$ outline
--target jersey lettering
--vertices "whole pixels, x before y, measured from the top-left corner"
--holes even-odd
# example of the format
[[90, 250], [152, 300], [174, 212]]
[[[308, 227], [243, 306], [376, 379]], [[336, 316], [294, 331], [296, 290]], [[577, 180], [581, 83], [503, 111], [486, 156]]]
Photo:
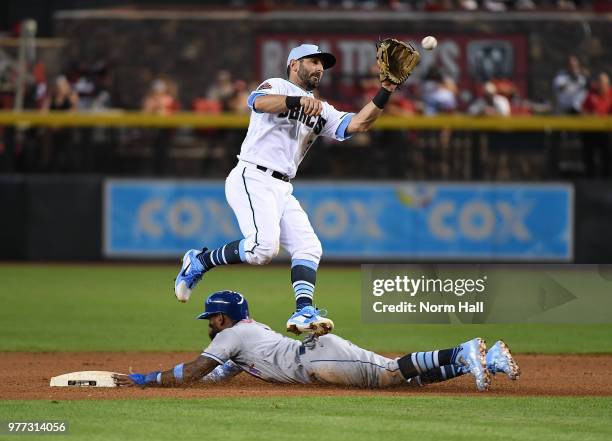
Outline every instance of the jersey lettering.
[[313, 130], [315, 134], [319, 135], [323, 129], [327, 122], [327, 120], [321, 116], [320, 115]]
[[296, 120], [300, 122], [313, 129], [315, 134], [319, 135], [325, 126], [327, 122], [327, 120], [321, 116], [319, 116], [315, 123], [314, 117], [311, 115], [305, 115], [303, 107], [292, 109], [277, 115], [280, 118], [287, 118], [291, 120]]

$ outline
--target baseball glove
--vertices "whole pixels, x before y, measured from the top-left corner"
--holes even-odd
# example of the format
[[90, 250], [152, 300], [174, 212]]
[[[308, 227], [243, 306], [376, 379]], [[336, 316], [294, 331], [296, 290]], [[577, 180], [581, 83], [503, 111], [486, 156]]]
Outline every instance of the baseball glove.
[[379, 68], [379, 77], [381, 82], [387, 81], [400, 86], [410, 75], [413, 70], [418, 64], [420, 60], [420, 54], [411, 44], [392, 38], [387, 38], [377, 43], [377, 61]]

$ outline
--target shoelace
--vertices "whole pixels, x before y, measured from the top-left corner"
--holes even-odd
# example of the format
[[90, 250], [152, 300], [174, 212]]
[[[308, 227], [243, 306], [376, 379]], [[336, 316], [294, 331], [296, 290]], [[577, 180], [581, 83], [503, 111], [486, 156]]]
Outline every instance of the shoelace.
[[[322, 317], [326, 317], [328, 313], [329, 312], [325, 309], [319, 309], [314, 306], [313, 306], [315, 313], [316, 314]], [[304, 313], [306, 314], [302, 314], [303, 316], [308, 317], [312, 317], [312, 314]]]

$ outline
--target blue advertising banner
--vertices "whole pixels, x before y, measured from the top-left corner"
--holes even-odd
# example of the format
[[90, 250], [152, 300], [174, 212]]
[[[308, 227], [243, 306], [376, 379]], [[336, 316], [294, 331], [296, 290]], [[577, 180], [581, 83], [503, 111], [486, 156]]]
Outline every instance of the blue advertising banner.
[[[544, 260], [567, 261], [573, 258], [573, 186], [564, 184], [539, 184], [387, 183], [355, 182], [342, 184], [327, 182], [299, 182], [293, 192], [306, 211], [323, 245], [325, 259], [349, 259], [362, 261], [368, 259], [475, 260]], [[215, 247], [242, 237], [232, 211], [226, 203], [223, 182], [151, 180], [111, 180], [105, 182], [104, 240], [106, 257], [177, 257], [190, 248], [206, 246]]]

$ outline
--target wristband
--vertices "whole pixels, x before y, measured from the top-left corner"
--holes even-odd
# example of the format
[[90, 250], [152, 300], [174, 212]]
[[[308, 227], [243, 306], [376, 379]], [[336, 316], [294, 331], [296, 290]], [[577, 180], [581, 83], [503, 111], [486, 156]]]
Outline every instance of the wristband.
[[373, 104], [380, 109], [383, 109], [386, 104], [391, 96], [391, 92], [386, 89], [383, 87], [381, 87], [376, 95], [372, 100]]
[[162, 374], [160, 371], [157, 375], [156, 380], [157, 384], [160, 385], [162, 384], [162, 378], [161, 380]]
[[183, 381], [183, 371], [184, 363], [182, 363], [175, 366], [173, 372], [174, 377], [177, 383], [182, 383]]
[[301, 102], [301, 96], [286, 96], [285, 104], [288, 110], [289, 109], [290, 110], [295, 109], [301, 107], [300, 100]]
[[158, 376], [162, 376], [160, 371], [154, 371], [147, 374], [146, 375], [144, 379], [144, 385], [147, 385], [155, 383], [161, 384], [158, 380]]

